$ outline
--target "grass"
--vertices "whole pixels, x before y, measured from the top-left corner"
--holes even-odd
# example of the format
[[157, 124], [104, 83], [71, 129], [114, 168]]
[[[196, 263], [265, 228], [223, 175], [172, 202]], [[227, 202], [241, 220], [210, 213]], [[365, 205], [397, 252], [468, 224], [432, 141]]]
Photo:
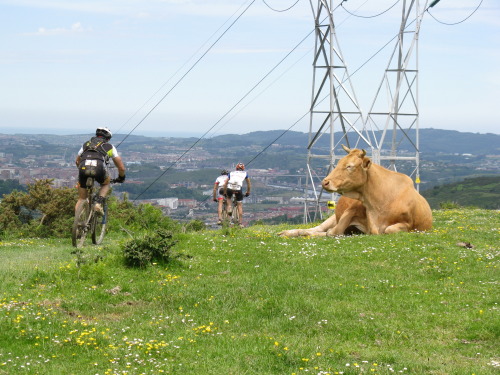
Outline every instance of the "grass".
[[[500, 367], [498, 269], [500, 217], [498, 211], [478, 210], [435, 211], [435, 228], [427, 233], [404, 233], [393, 235], [328, 238], [280, 238], [275, 235], [285, 226], [255, 226], [240, 230], [224, 230], [182, 234], [175, 248], [182, 256], [168, 265], [157, 264], [142, 270], [124, 268], [120, 248], [123, 238], [115, 235], [105, 239], [105, 246], [87, 246], [84, 250], [85, 264], [79, 267], [69, 240], [22, 239], [0, 242], [0, 374], [360, 374], [498, 374]], [[460, 242], [472, 243], [473, 248], [458, 246]]]

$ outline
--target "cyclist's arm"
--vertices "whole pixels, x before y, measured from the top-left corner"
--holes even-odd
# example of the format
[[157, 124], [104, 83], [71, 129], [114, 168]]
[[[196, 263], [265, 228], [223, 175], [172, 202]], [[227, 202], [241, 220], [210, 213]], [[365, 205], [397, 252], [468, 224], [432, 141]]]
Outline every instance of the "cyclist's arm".
[[79, 167], [81, 160], [81, 156], [79, 155], [77, 155], [75, 162], [76, 166]]
[[213, 200], [216, 200], [216, 193], [219, 183], [217, 182], [214, 183], [213, 192]]
[[246, 195], [250, 195], [251, 187], [251, 182], [249, 177], [246, 178], [247, 186]]
[[119, 176], [121, 177], [125, 177], [125, 167], [123, 162], [120, 156], [119, 156], [112, 158], [113, 162], [118, 170]]

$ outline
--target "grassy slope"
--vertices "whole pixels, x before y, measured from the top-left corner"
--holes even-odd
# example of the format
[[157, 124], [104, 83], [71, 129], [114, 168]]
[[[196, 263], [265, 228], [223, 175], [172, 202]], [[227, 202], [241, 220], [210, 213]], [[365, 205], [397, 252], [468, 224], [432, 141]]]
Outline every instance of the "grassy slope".
[[[141, 271], [122, 267], [118, 238], [107, 238], [105, 247], [85, 247], [86, 265], [77, 269], [70, 241], [27, 239], [0, 242], [0, 374], [153, 374], [164, 373], [187, 374], [327, 374], [390, 373], [427, 374], [497, 374], [500, 363], [499, 351], [498, 264], [500, 218], [498, 211], [476, 210], [435, 211], [435, 228], [429, 233], [409, 233], [386, 236], [361, 236], [340, 238], [288, 239], [275, 236], [280, 227], [253, 227], [225, 234], [219, 231], [183, 235], [176, 249], [186, 255], [167, 267], [159, 265]], [[470, 249], [458, 246], [457, 242], [471, 242], [475, 247]], [[97, 255], [104, 256], [104, 261], [93, 262]]]
[[440, 203], [447, 202], [454, 202], [462, 206], [474, 206], [479, 208], [496, 209], [500, 208], [500, 176], [484, 176], [486, 177], [467, 178], [463, 181], [456, 183], [448, 184], [441, 186], [437, 186], [429, 190], [423, 191], [422, 194], [428, 201], [432, 208], [439, 208]]

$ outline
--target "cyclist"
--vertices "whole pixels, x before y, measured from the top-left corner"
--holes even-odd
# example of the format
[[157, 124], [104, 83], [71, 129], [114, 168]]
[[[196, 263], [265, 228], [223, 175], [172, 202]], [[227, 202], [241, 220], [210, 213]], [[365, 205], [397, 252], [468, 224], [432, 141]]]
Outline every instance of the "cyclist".
[[244, 196], [247, 197], [250, 195], [251, 186], [251, 182], [247, 172], [245, 172], [245, 165], [242, 163], [238, 163], [236, 166], [236, 170], [229, 173], [226, 182], [224, 186], [224, 194], [227, 200], [228, 213], [231, 213], [232, 207], [231, 202], [231, 198], [234, 193], [236, 196], [238, 213], [240, 222], [238, 223], [240, 227], [243, 227], [242, 221], [243, 215], [243, 209], [242, 205], [243, 197], [242, 186], [243, 188], [243, 182], [246, 181], [247, 187]]
[[85, 142], [79, 151], [75, 162], [79, 170], [79, 195], [75, 210], [87, 199], [87, 191], [86, 186], [87, 178], [92, 177], [101, 185], [94, 209], [99, 213], [103, 214], [103, 206], [104, 200], [109, 191], [110, 178], [107, 167], [109, 163], [110, 158], [117, 168], [120, 176], [112, 182], [124, 183], [126, 177], [124, 164], [116, 149], [112, 144], [108, 143], [112, 136], [111, 131], [105, 127], [100, 127], [96, 129], [96, 136]]
[[218, 216], [218, 220], [217, 224], [222, 224], [222, 209], [224, 196], [223, 195], [223, 188], [228, 177], [229, 172], [225, 169], [224, 168], [221, 172], [220, 176], [218, 176], [214, 184], [213, 191], [213, 200], [214, 202], [218, 202], [218, 210], [217, 208]]

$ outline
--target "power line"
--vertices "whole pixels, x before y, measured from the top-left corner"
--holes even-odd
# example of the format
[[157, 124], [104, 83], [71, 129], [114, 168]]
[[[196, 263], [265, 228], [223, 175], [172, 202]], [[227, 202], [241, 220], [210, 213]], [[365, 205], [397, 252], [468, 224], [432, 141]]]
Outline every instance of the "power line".
[[131, 134], [137, 127], [141, 125], [144, 120], [160, 105], [163, 101], [178, 85], [194, 68], [208, 53], [219, 41], [246, 12], [255, 1], [256, 0], [252, 0], [251, 2], [245, 9], [224, 31], [209, 47], [196, 61], [181, 77], [172, 87], [146, 114], [128, 134], [124, 138], [117, 146], [117, 147], [121, 145]]
[[426, 10], [431, 17], [436, 21], [441, 24], [449, 26], [452, 26], [457, 25], [464, 22], [470, 18], [473, 14], [475, 14], [478, 9], [479, 9], [483, 2], [483, 0], [480, 0], [479, 4], [478, 5], [467, 17], [460, 21], [453, 23], [448, 23], [438, 20], [435, 16], [430, 13], [429, 8], [433, 7], [438, 2], [433, 2]]
[[152, 99], [170, 82], [200, 51], [229, 21], [231, 19], [237, 14], [244, 5], [244, 3], [219, 27], [219, 28], [213, 32], [211, 36], [184, 62], [167, 80], [166, 82], [162, 84], [158, 90], [133, 114], [123, 123], [119, 129], [114, 132], [117, 133], [135, 117]]
[[155, 183], [164, 175], [176, 164], [190, 151], [217, 125], [231, 112], [257, 87], [289, 56], [305, 41], [314, 30], [308, 34], [290, 51], [262, 78], [241, 98], [216, 122], [200, 137], [184, 152], [162, 173], [142, 192], [133, 200], [135, 201], [141, 196]]
[[342, 7], [346, 12], [355, 17], [368, 19], [371, 18], [375, 18], [382, 15], [386, 13], [390, 10], [401, 1], [399, 0], [397, 0], [394, 4], [387, 9], [375, 15], [369, 16], [364, 16], [358, 15], [350, 11], [343, 6], [344, 0], [341, 4]]
[[289, 10], [293, 8], [300, 0], [298, 0], [293, 4], [289, 7], [285, 9], [281, 10], [276, 9], [270, 6], [266, 1], [267, 0], [262, 0], [265, 5], [270, 9], [273, 11], [278, 12], [284, 12]]

